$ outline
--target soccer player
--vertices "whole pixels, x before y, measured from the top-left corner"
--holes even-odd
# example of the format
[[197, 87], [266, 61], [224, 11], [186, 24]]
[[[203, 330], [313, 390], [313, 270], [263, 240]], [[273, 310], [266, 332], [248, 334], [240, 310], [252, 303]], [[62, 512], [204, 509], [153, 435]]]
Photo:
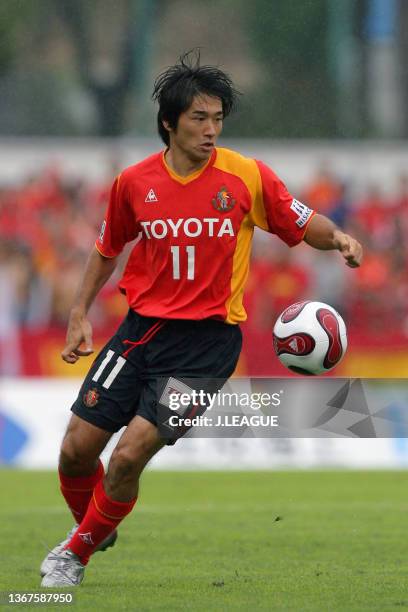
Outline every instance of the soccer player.
[[[71, 409], [73, 413], [62, 443], [59, 462], [59, 475], [62, 493], [75, 519], [75, 524], [68, 537], [49, 553], [41, 566], [42, 586], [59, 588], [80, 585], [91, 554], [114, 544], [118, 525], [131, 511], [137, 499], [139, 478], [146, 464], [166, 443], [158, 428], [159, 380], [204, 378], [225, 380], [234, 372], [241, 348], [240, 322], [246, 319], [242, 298], [248, 271], [253, 231], [256, 226], [276, 235], [289, 246], [295, 246], [303, 240], [314, 248], [324, 250], [337, 249], [350, 267], [359, 266], [362, 255], [360, 244], [329, 221], [295, 199], [271, 169], [261, 162], [216, 146], [225, 119], [236, 104], [237, 93], [230, 78], [218, 68], [200, 64], [200, 59], [187, 54], [157, 78], [152, 96], [159, 104], [158, 131], [166, 146], [164, 150], [125, 170], [114, 181], [105, 220], [90, 256], [70, 316], [62, 359], [71, 364], [92, 353], [92, 332], [87, 313], [96, 296], [115, 268], [118, 256], [127, 243], [137, 238], [119, 286], [129, 304], [128, 314], [113, 337], [96, 358]], [[124, 426], [125, 430], [111, 456], [106, 475], [99, 457], [112, 435]], [[168, 442], [173, 443], [181, 433], [177, 432]]]

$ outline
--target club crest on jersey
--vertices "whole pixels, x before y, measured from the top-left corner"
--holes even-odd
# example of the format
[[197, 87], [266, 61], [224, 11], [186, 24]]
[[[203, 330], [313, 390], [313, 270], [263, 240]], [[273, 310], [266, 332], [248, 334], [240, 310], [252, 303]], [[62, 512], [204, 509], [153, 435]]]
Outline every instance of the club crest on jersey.
[[85, 393], [83, 397], [83, 401], [86, 406], [90, 408], [94, 407], [97, 403], [99, 399], [99, 394], [96, 388], [94, 388], [89, 390]]
[[235, 206], [236, 200], [232, 196], [225, 186], [222, 186], [216, 196], [216, 197], [212, 199], [212, 204], [215, 209], [220, 212], [224, 213], [229, 211]]

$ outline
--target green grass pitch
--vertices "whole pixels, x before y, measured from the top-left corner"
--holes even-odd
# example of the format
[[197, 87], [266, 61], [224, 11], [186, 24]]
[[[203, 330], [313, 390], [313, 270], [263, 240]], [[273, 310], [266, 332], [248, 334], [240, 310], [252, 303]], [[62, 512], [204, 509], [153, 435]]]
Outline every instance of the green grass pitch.
[[[143, 476], [140, 498], [134, 511], [121, 525], [117, 546], [104, 553], [97, 553], [88, 566], [83, 584], [76, 590], [76, 602], [67, 610], [166, 610], [200, 611], [259, 610], [330, 611], [397, 610], [408, 606], [408, 557], [407, 550], [408, 496], [408, 472], [355, 472], [333, 471], [311, 472], [149, 472]], [[39, 566], [45, 553], [44, 543], [52, 547], [64, 537], [72, 522], [58, 491], [56, 475], [52, 473], [2, 470], [0, 474], [1, 495], [0, 512], [0, 591], [30, 591], [39, 589]], [[28, 609], [19, 605], [1, 609]]]

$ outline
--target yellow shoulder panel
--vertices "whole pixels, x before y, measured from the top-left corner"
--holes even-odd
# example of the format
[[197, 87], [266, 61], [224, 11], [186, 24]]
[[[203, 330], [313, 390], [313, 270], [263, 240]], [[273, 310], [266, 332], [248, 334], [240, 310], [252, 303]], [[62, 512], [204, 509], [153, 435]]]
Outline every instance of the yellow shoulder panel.
[[246, 319], [246, 314], [243, 304], [243, 294], [249, 271], [249, 265], [254, 225], [267, 229], [267, 223], [262, 201], [262, 187], [260, 173], [255, 160], [247, 158], [233, 151], [227, 149], [217, 148], [217, 156], [214, 164], [215, 168], [240, 178], [248, 189], [251, 199], [251, 208], [242, 221], [237, 237], [236, 246], [233, 258], [232, 273], [230, 284], [231, 292], [229, 297], [225, 304], [227, 313], [226, 322], [236, 324]]
[[254, 229], [253, 225], [248, 222], [249, 215], [245, 215], [237, 236], [236, 246], [233, 258], [232, 272], [230, 284], [230, 295], [225, 304], [227, 314], [226, 319], [226, 323], [239, 323], [246, 320], [247, 316], [243, 304], [243, 298], [245, 286], [248, 277], [253, 233]]

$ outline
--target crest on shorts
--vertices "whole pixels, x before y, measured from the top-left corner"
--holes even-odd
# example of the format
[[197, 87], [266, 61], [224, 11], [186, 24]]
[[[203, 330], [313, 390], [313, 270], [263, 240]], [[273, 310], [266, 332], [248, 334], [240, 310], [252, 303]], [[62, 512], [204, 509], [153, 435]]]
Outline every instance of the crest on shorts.
[[219, 191], [216, 195], [216, 197], [212, 199], [212, 204], [214, 208], [220, 212], [224, 213], [230, 211], [235, 205], [236, 201], [226, 187], [222, 186]]
[[90, 408], [94, 407], [97, 403], [99, 398], [99, 394], [96, 388], [94, 388], [89, 390], [85, 393], [83, 397], [83, 401], [86, 406]]

